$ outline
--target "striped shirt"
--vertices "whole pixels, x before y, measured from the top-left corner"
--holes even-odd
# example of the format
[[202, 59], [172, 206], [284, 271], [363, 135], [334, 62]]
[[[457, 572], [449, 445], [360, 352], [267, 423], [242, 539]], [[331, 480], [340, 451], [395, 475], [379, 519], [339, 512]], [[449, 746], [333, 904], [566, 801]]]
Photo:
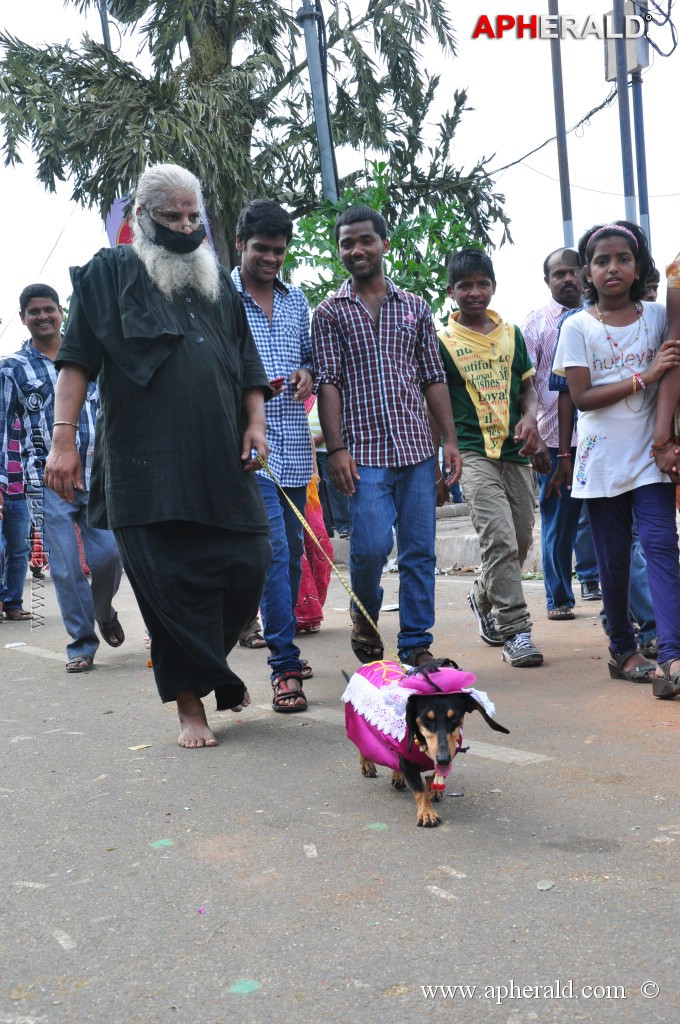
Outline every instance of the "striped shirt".
[[431, 384], [446, 382], [445, 370], [439, 353], [437, 336], [430, 308], [424, 300], [399, 288], [387, 279], [387, 292], [376, 327], [369, 312], [357, 296], [350, 281], [345, 282], [338, 292], [323, 301], [315, 311], [312, 322], [312, 348], [316, 385], [334, 385], [341, 393], [344, 442], [358, 465], [381, 467], [411, 466], [426, 460], [435, 453], [424, 404], [423, 390]]
[[[277, 279], [274, 283], [274, 299], [272, 321], [244, 288], [239, 269], [232, 270], [232, 280], [241, 297], [251, 331], [261, 360], [269, 380], [284, 376], [286, 384], [283, 392], [266, 403], [266, 435], [270, 453], [268, 462], [275, 477], [282, 486], [289, 487], [307, 486], [312, 476], [312, 445], [304, 402], [293, 401], [294, 392], [288, 381], [292, 373], [301, 368], [312, 372], [309, 320], [309, 305], [300, 288], [285, 285]], [[267, 475], [265, 470], [258, 470], [260, 474]]]
[[[42, 489], [45, 462], [50, 449], [54, 418], [54, 399], [57, 377], [57, 371], [52, 360], [38, 350], [28, 341], [18, 352], [4, 359], [0, 365], [0, 487], [6, 487], [8, 480], [7, 453], [9, 449], [9, 441], [15, 419], [19, 419], [21, 426], [20, 443], [26, 490]], [[95, 424], [99, 403], [97, 384], [89, 383], [87, 397], [79, 417], [76, 444], [80, 454], [83, 485], [89, 490], [91, 464], [95, 434]]]
[[[537, 421], [539, 435], [548, 447], [557, 448], [559, 444], [558, 417], [558, 393], [550, 388], [550, 378], [560, 325], [567, 308], [551, 298], [547, 305], [529, 314], [521, 328], [528, 351], [536, 371], [534, 382], [538, 397], [538, 414]], [[576, 434], [574, 430], [572, 445], [576, 445]]]

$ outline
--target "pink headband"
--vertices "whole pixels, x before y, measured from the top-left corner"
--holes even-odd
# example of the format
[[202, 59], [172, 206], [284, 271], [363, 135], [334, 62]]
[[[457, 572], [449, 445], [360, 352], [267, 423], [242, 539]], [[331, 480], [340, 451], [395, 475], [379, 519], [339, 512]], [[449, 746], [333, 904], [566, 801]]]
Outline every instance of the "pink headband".
[[629, 237], [634, 243], [636, 252], [639, 252], [639, 243], [634, 233], [627, 228], [615, 223], [603, 225], [593, 231], [587, 240], [585, 248], [587, 249], [594, 238], [606, 231], [611, 231], [623, 233]]

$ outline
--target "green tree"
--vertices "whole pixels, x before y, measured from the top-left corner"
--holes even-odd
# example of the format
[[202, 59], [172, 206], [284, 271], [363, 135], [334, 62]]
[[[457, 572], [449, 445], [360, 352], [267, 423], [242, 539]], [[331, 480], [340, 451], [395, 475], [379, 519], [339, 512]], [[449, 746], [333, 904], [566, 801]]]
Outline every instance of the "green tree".
[[295, 273], [295, 280], [302, 285], [312, 309], [348, 276], [339, 256], [333, 230], [334, 220], [341, 211], [352, 205], [367, 205], [382, 212], [387, 219], [390, 232], [390, 247], [385, 256], [385, 272], [400, 286], [425, 298], [437, 316], [441, 316], [448, 301], [446, 291], [448, 258], [453, 250], [476, 242], [455, 199], [402, 216], [399, 203], [395, 206], [393, 196], [395, 189], [389, 166], [384, 162], [375, 161], [370, 164], [371, 182], [365, 189], [348, 189], [336, 203], [325, 202], [321, 207], [298, 220], [294, 237], [288, 251], [284, 270], [289, 276]]
[[[189, 167], [204, 183], [214, 241], [223, 261], [231, 263], [237, 212], [248, 199], [263, 195], [280, 200], [298, 218], [321, 206], [315, 136], [300, 28], [278, 0], [114, 0], [117, 22], [140, 33], [152, 68], [148, 74], [85, 35], [78, 48], [65, 43], [38, 49], [0, 32], [0, 114], [5, 134], [5, 163], [20, 162], [23, 147], [29, 142], [37, 159], [37, 178], [52, 191], [57, 180], [71, 180], [74, 200], [106, 212], [115, 198], [129, 193], [146, 164], [169, 160]], [[455, 56], [455, 39], [443, 0], [365, 0], [358, 15], [343, 0], [325, 0], [330, 104], [335, 144], [354, 153], [359, 165], [340, 182], [341, 189], [360, 186], [365, 172], [361, 152], [377, 152], [391, 167], [391, 206], [402, 219], [454, 201], [474, 237], [485, 243], [495, 221], [507, 227], [501, 196], [494, 193], [482, 158], [467, 173], [454, 167], [450, 158], [454, 133], [465, 108], [466, 93], [455, 92], [453, 109], [439, 119], [438, 141], [428, 148], [423, 137], [440, 79], [424, 72], [418, 50], [433, 40], [450, 59]], [[70, 0], [81, 11], [98, 6], [97, 0]]]

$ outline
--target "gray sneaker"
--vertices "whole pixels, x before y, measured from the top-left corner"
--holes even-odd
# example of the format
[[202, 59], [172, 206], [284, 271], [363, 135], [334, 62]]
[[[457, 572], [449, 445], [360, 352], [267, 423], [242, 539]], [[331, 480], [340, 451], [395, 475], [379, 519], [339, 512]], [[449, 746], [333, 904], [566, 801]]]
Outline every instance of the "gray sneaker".
[[533, 642], [529, 631], [515, 634], [504, 642], [502, 659], [514, 667], [528, 667], [541, 665], [543, 661], [543, 655]]
[[467, 600], [470, 607], [477, 620], [479, 633], [483, 641], [491, 646], [503, 646], [505, 641], [498, 629], [496, 621], [492, 612], [484, 612], [479, 607], [474, 594], [474, 589], [467, 596]]

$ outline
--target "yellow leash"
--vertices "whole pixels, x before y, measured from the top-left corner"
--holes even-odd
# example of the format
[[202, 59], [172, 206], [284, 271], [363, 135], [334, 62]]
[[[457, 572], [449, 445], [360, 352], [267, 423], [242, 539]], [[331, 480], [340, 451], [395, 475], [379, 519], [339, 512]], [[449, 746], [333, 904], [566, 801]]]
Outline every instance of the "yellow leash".
[[376, 624], [366, 610], [334, 563], [323, 549], [318, 539], [304, 517], [286, 494], [284, 489], [275, 476], [266, 460], [258, 454], [257, 459], [273, 481], [300, 521], [304, 529], [311, 538], [347, 592], [350, 598], [365, 620], [374, 630], [377, 637], [381, 640], [383, 647], [393, 656], [393, 660], [405, 671], [405, 668], [398, 655], [387, 642]]

